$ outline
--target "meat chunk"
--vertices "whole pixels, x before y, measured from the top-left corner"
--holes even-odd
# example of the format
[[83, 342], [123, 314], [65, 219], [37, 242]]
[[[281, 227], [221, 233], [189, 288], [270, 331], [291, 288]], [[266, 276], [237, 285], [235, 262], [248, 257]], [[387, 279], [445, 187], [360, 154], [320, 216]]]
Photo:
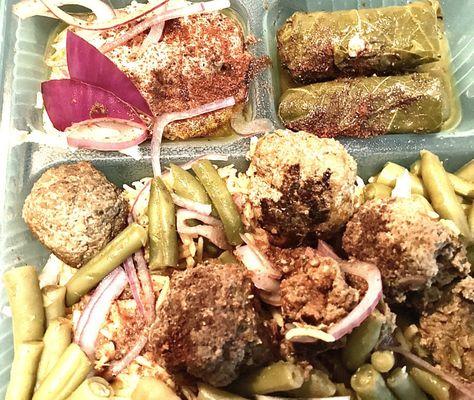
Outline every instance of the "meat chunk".
[[387, 301], [398, 303], [414, 301], [418, 307], [423, 308], [429, 303], [439, 298], [440, 290], [456, 278], [466, 276], [470, 270], [465, 248], [449, 228], [425, 214], [418, 204], [410, 199], [394, 199], [374, 200], [366, 202], [347, 225], [343, 238], [343, 248], [352, 257], [377, 265], [381, 272]]
[[359, 200], [356, 191], [356, 163], [340, 143], [332, 139], [321, 139], [305, 132], [296, 132], [279, 131], [262, 137], [258, 142], [247, 173], [250, 177], [249, 192], [249, 200], [253, 206], [257, 225], [266, 230], [271, 236], [271, 243], [282, 246], [299, 246], [308, 238], [321, 237], [326, 238], [331, 236], [344, 226], [354, 212]]
[[73, 164], [65, 164], [47, 170], [34, 185], [32, 190], [25, 202], [23, 209], [23, 217], [34, 235], [61, 260], [70, 266], [79, 267], [95, 255], [127, 225], [128, 204], [121, 194], [121, 190], [112, 183], [100, 172], [87, 162], [80, 162]]
[[467, 277], [452, 288], [444, 293], [443, 297], [432, 309], [424, 313], [420, 320], [421, 345], [427, 349], [436, 363], [444, 370], [472, 382], [474, 381], [474, 278]]
[[[233, 95], [237, 104], [243, 104], [247, 99], [249, 83], [252, 77], [253, 56], [247, 52], [242, 28], [236, 19], [218, 12], [214, 12], [175, 19], [166, 22], [162, 39], [149, 44], [141, 53], [127, 44], [111, 51], [108, 55], [134, 82], [148, 102], [154, 115], [183, 111]], [[165, 138], [172, 140], [217, 135], [229, 124], [233, 109], [229, 108], [182, 121], [175, 122], [168, 125], [164, 133]], [[134, 46], [139, 49], [146, 33], [137, 37]], [[112, 31], [111, 40], [117, 34]]]
[[172, 276], [169, 294], [158, 313], [159, 323], [153, 335], [157, 357], [164, 359], [168, 368], [174, 371], [184, 371], [215, 386], [224, 386], [232, 382], [244, 368], [262, 365], [272, 359], [270, 331], [259, 313], [259, 304], [252, 292], [252, 283], [242, 266], [229, 264], [207, 263], [182, 272], [177, 272]]

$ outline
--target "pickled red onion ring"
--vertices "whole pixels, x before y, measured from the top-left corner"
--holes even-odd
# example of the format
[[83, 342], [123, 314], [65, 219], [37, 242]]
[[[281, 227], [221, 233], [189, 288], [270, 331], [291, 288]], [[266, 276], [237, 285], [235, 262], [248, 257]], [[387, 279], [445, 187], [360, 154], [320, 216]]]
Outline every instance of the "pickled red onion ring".
[[141, 286], [134, 263], [133, 259], [132, 257], [128, 257], [123, 264], [124, 271], [125, 271], [132, 294], [137, 306], [138, 311], [145, 317], [145, 307], [141, 297]]
[[263, 118], [261, 119], [255, 119], [250, 121], [246, 121], [242, 115], [238, 115], [231, 119], [231, 126], [234, 131], [240, 136], [246, 137], [269, 132], [273, 130], [274, 126], [272, 122], [268, 119]]
[[148, 323], [152, 323], [155, 318], [155, 294], [153, 290], [152, 280], [149, 269], [143, 254], [143, 250], [140, 250], [134, 254], [133, 257], [136, 263], [139, 281], [140, 281], [144, 296], [145, 316]]
[[[115, 17], [114, 9], [104, 2], [100, 0], [55, 0], [56, 6], [60, 7], [66, 5], [78, 5], [90, 9], [92, 13], [96, 16], [98, 22], [108, 21]], [[12, 9], [13, 13], [21, 19], [29, 18], [35, 16], [43, 16], [57, 18], [43, 3], [38, 0], [23, 0], [13, 5]]]
[[212, 213], [212, 207], [210, 204], [206, 204], [193, 201], [182, 197], [172, 193], [171, 196], [173, 200], [174, 204], [187, 210], [192, 211], [208, 216]]

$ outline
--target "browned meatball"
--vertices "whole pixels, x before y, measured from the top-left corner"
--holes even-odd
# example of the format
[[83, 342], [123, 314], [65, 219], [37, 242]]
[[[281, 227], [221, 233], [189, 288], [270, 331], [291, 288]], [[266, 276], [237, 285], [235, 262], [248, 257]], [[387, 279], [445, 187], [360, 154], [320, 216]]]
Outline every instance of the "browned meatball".
[[25, 202], [23, 209], [23, 217], [34, 235], [61, 260], [70, 266], [79, 267], [95, 255], [127, 225], [128, 204], [122, 196], [120, 189], [108, 181], [106, 177], [89, 163], [85, 162], [66, 164], [47, 170], [34, 185], [32, 190]]
[[443, 298], [430, 310], [424, 313], [420, 321], [421, 344], [429, 351], [433, 359], [446, 371], [466, 379], [470, 382], [474, 382], [474, 278], [467, 277], [452, 288], [444, 293]]
[[258, 142], [247, 173], [250, 177], [248, 198], [253, 207], [257, 225], [266, 230], [271, 236], [272, 243], [287, 246], [301, 245], [308, 237], [329, 237], [341, 229], [354, 212], [358, 199], [356, 192], [356, 163], [340, 143], [332, 139], [320, 139], [306, 132], [277, 131], [261, 138]]
[[352, 257], [377, 265], [381, 272], [387, 301], [401, 303], [409, 300], [416, 301], [418, 306], [422, 308], [428, 303], [439, 298], [441, 288], [453, 281], [457, 277], [466, 276], [470, 269], [466, 256], [466, 249], [450, 229], [438, 221], [431, 218], [422, 211], [417, 203], [409, 199], [394, 199], [374, 200], [366, 202], [347, 225], [343, 238], [343, 249]]
[[242, 370], [249, 367], [258, 366], [269, 361], [272, 357], [270, 332], [259, 313], [259, 304], [252, 292], [252, 283], [243, 267], [238, 265], [224, 265], [216, 263], [206, 263], [185, 271], [173, 274], [169, 293], [158, 314], [159, 325], [153, 335], [157, 357], [165, 360], [167, 367], [174, 371], [184, 371], [215, 386], [224, 386], [236, 379]]

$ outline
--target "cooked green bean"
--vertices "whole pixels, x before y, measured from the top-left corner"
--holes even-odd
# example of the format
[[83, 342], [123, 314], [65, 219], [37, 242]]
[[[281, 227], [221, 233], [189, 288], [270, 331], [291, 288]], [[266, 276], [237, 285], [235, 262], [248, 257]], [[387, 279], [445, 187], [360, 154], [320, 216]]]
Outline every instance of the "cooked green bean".
[[421, 175], [421, 162], [420, 160], [416, 160], [410, 167], [410, 172], [414, 175], [418, 176], [419, 178]]
[[456, 224], [464, 238], [469, 242], [471, 237], [466, 217], [460, 204], [457, 200], [453, 187], [438, 157], [432, 153], [425, 150], [421, 152], [421, 166], [423, 181], [427, 190], [432, 205], [435, 211], [443, 218], [451, 220]]
[[374, 182], [375, 183], [370, 183], [365, 186], [364, 189], [364, 198], [366, 201], [376, 199], [381, 199], [388, 198], [391, 196], [392, 188], [386, 185], [380, 183]]
[[85, 380], [72, 394], [67, 400], [91, 400], [110, 399], [114, 397], [114, 393], [111, 386], [104, 378], [100, 377], [90, 377]]
[[430, 203], [424, 196], [417, 194], [412, 194], [411, 199], [421, 207], [429, 216], [433, 216], [437, 215]]
[[386, 380], [388, 386], [395, 394], [401, 400], [405, 399], [416, 400], [429, 400], [425, 394], [416, 383], [413, 379], [406, 371], [406, 367], [395, 369]]
[[54, 320], [60, 317], [64, 317], [66, 314], [65, 295], [66, 297], [66, 287], [64, 286], [51, 285], [43, 288], [42, 290], [46, 321], [48, 325]]
[[234, 255], [229, 251], [224, 251], [218, 258], [221, 263], [226, 264], [238, 264], [238, 261]]
[[5, 400], [30, 400], [34, 390], [38, 365], [43, 348], [43, 343], [39, 341], [32, 341], [30, 342], [23, 342], [18, 344], [15, 350], [14, 359], [12, 365], [9, 384], [7, 390]]
[[353, 390], [346, 387], [345, 384], [341, 383], [337, 383], [335, 384], [336, 388], [336, 395], [339, 396], [349, 396], [352, 398], [350, 399], [355, 398], [355, 394]]
[[[377, 182], [393, 188], [395, 186], [397, 178], [401, 176], [406, 170], [406, 168], [392, 162], [388, 162], [379, 174], [376, 181]], [[410, 173], [411, 189], [412, 193], [417, 193], [426, 196], [427, 194], [426, 190], [420, 178], [414, 174]]]
[[428, 372], [415, 367], [408, 371], [410, 375], [416, 383], [423, 391], [431, 396], [436, 400], [450, 400], [450, 395], [449, 393], [450, 389], [450, 385], [444, 381], [432, 374]]
[[342, 357], [343, 362], [346, 368], [351, 371], [354, 371], [368, 359], [371, 352], [374, 348], [378, 341], [381, 329], [383, 323], [383, 319], [379, 313], [375, 310], [360, 326], [356, 328], [349, 334], [346, 345], [343, 350]]
[[104, 277], [121, 264], [131, 255], [140, 249], [146, 244], [147, 238], [147, 232], [143, 227], [136, 223], [132, 223], [120, 233], [102, 250], [82, 267], [72, 277], [66, 285], [66, 305], [71, 306], [79, 301], [82, 296], [86, 294], [98, 284]]
[[3, 278], [12, 313], [13, 336], [15, 348], [22, 342], [42, 340], [45, 327], [45, 317], [42, 296], [39, 284], [37, 272], [35, 268], [31, 266], [25, 266], [12, 269], [5, 273]]
[[474, 159], [473, 159], [460, 168], [459, 170], [455, 172], [455, 175], [460, 178], [472, 182], [474, 182]]
[[331, 381], [327, 374], [319, 370], [312, 370], [308, 380], [306, 380], [300, 388], [286, 392], [291, 397], [308, 398], [321, 397], [328, 397], [333, 396], [336, 392], [336, 388], [335, 384]]
[[207, 160], [200, 160], [193, 164], [192, 168], [201, 183], [204, 187], [212, 201], [213, 204], [216, 209], [223, 224], [225, 233], [228, 241], [232, 245], [238, 245], [243, 242], [240, 236], [243, 232], [243, 225], [238, 211], [230, 193], [229, 192], [225, 183], [211, 163]]
[[76, 343], [71, 343], [50, 372], [40, 385], [33, 397], [33, 400], [65, 400], [81, 385], [93, 368], [87, 356]]
[[157, 177], [152, 180], [148, 212], [149, 223], [148, 230], [150, 253], [150, 261], [149, 265], [152, 270], [178, 266], [178, 243], [176, 225], [176, 212], [174, 204], [170, 194], [160, 177]]
[[51, 322], [47, 329], [43, 339], [44, 349], [39, 364], [37, 378], [37, 382], [41, 383], [52, 369], [70, 344], [71, 344], [72, 332], [72, 324], [68, 319], [60, 318]]
[[132, 395], [132, 400], [153, 400], [157, 399], [176, 400], [180, 399], [172, 389], [163, 382], [155, 378], [151, 377], [142, 377], [139, 381], [137, 386], [134, 391]]
[[231, 385], [232, 390], [240, 394], [246, 395], [259, 394], [265, 394], [284, 391], [288, 391], [300, 388], [304, 382], [304, 371], [300, 366], [287, 362], [280, 361], [265, 367], [259, 369], [240, 378]]
[[[170, 165], [173, 184], [172, 185], [173, 189], [176, 193], [178, 195], [184, 198], [188, 199], [204, 204], [212, 204], [211, 200], [208, 195], [206, 191], [202, 185], [192, 174], [178, 166], [172, 164]], [[213, 209], [213, 215], [217, 217], [217, 212]]]
[[245, 400], [245, 398], [239, 396], [219, 389], [213, 387], [205, 384], [199, 384], [198, 387], [199, 391], [198, 392], [197, 400]]
[[449, 179], [453, 187], [455, 192], [459, 195], [472, 199], [474, 198], [474, 182], [471, 182], [461, 178], [453, 174], [449, 173], [447, 173]]
[[385, 373], [389, 372], [393, 368], [395, 364], [395, 358], [393, 352], [387, 350], [385, 351], [377, 351], [371, 354], [371, 363], [378, 372]]
[[371, 364], [365, 364], [358, 368], [358, 369], [351, 378], [351, 385], [361, 399], [362, 400], [396, 400], [396, 398], [390, 390], [388, 389], [382, 376]]

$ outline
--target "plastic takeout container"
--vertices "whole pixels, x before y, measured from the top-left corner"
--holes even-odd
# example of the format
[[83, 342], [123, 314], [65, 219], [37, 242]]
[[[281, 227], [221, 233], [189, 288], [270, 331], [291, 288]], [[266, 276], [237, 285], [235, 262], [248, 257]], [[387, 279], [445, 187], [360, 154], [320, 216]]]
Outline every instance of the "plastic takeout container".
[[[8, 0], [0, 2], [0, 80], [2, 116], [0, 130], [3, 139], [0, 152], [0, 207], [2, 214], [0, 225], [1, 251], [0, 274], [12, 267], [29, 264], [41, 267], [49, 254], [32, 236], [21, 218], [22, 205], [33, 184], [44, 171], [55, 164], [83, 159], [91, 161], [115, 183], [121, 185], [151, 175], [151, 168], [148, 145], [143, 146], [145, 157], [139, 162], [118, 153], [103, 153], [91, 151], [78, 151], [74, 153], [59, 149], [31, 144], [15, 145], [12, 132], [41, 124], [41, 111], [35, 108], [37, 94], [41, 81], [47, 79], [47, 71], [43, 61], [43, 55], [49, 34], [57, 24], [54, 20], [38, 17], [19, 22], [11, 12], [12, 5], [17, 0]], [[425, 135], [399, 135], [383, 136], [367, 139], [341, 139], [358, 162], [360, 175], [365, 178], [378, 172], [384, 163], [390, 160], [407, 166], [417, 158], [419, 150], [426, 148], [439, 155], [448, 170], [453, 170], [474, 157], [474, 25], [470, 22], [474, 11], [474, 3], [470, 0], [441, 0], [447, 37], [452, 57], [452, 69], [461, 105], [462, 119], [454, 131]], [[257, 55], [270, 54], [275, 66], [260, 75], [250, 89], [250, 105], [254, 116], [271, 118], [277, 127], [281, 126], [276, 114], [280, 92], [275, 37], [276, 30], [296, 10], [327, 11], [364, 7], [380, 7], [407, 3], [401, 0], [232, 0], [232, 7], [242, 19], [245, 29], [259, 40], [252, 50]], [[235, 137], [218, 139], [204, 139], [164, 144], [162, 153], [163, 163], [180, 163], [209, 152], [229, 155], [229, 161], [244, 169], [249, 140]], [[0, 285], [0, 398], [4, 397], [13, 354], [11, 320], [2, 313], [7, 302], [3, 284]], [[125, 5], [125, 1], [120, 0], [112, 2], [118, 7]]]

